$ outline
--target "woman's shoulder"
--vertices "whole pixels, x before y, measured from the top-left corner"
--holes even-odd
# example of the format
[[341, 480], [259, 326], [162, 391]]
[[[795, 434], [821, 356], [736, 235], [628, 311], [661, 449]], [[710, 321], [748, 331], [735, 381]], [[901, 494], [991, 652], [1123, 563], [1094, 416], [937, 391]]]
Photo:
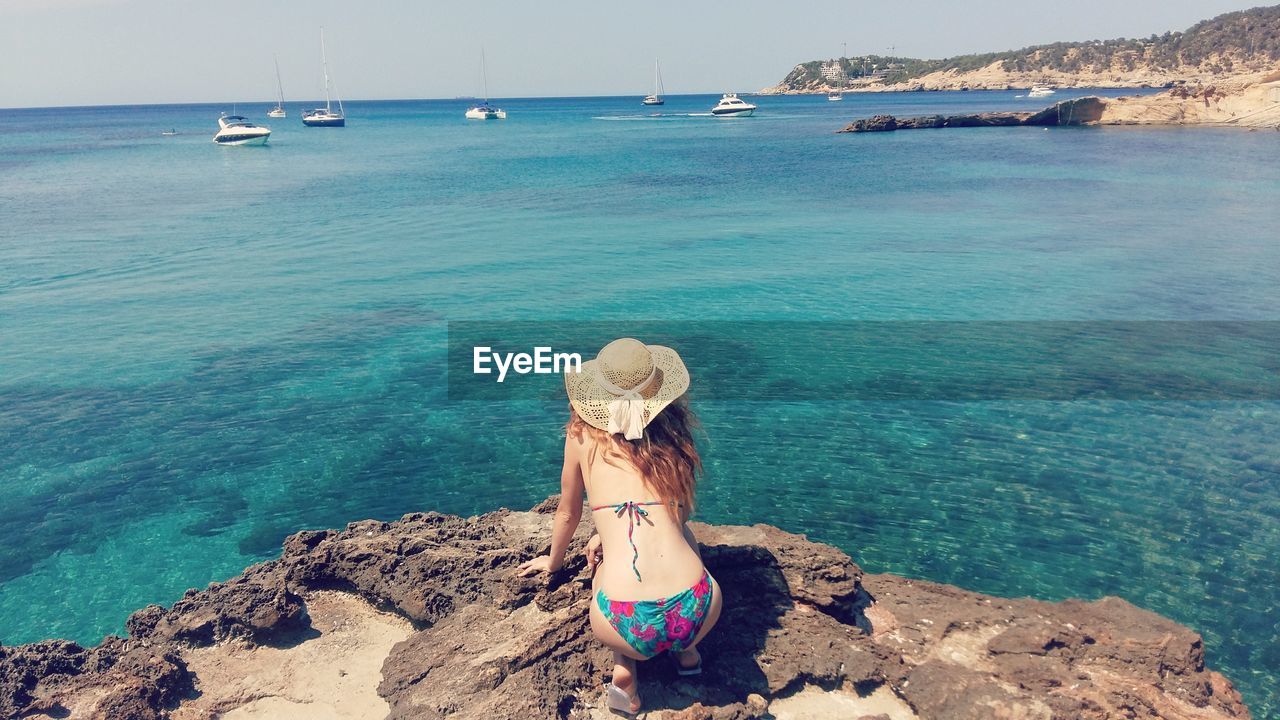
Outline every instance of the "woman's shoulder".
[[581, 453], [589, 451], [595, 447], [595, 439], [588, 433], [570, 428], [566, 433], [566, 439], [565, 443], [567, 452]]

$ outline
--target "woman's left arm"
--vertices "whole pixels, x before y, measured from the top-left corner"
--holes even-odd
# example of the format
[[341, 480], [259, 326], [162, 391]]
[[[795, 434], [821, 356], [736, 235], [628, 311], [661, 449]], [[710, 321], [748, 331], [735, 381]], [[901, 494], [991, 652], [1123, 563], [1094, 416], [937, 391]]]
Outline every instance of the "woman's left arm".
[[578, 443], [571, 437], [567, 436], [565, 447], [561, 479], [561, 492], [553, 526], [550, 555], [552, 562], [551, 571], [559, 570], [563, 564], [565, 552], [581, 520], [585, 488], [578, 456]]
[[540, 556], [522, 564], [519, 569], [520, 576], [527, 576], [540, 571], [547, 572], [556, 572], [563, 566], [565, 553], [574, 534], [581, 520], [585, 489], [578, 456], [578, 445], [571, 436], [566, 438], [561, 479], [561, 492], [552, 530], [551, 548], [549, 555]]

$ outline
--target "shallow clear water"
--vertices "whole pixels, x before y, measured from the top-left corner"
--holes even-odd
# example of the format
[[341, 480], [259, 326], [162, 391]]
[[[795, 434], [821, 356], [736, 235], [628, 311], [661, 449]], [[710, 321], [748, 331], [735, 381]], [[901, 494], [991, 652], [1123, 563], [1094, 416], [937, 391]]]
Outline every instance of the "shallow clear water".
[[[12, 644], [56, 635], [94, 643], [143, 603], [163, 602], [275, 553], [286, 533], [427, 509], [458, 513], [531, 505], [556, 490], [563, 403], [448, 403], [443, 359], [447, 320], [563, 319], [626, 320], [1276, 320], [1280, 291], [1280, 150], [1274, 133], [1208, 129], [987, 129], [834, 135], [850, 118], [885, 112], [901, 115], [1039, 106], [1012, 93], [760, 98], [757, 118], [725, 120], [703, 116], [715, 97], [674, 97], [652, 117], [632, 98], [507, 100], [507, 122], [465, 122], [463, 101], [349, 103], [347, 129], [304, 129], [297, 117], [266, 122], [266, 106], [236, 108], [275, 129], [268, 148], [217, 148], [210, 141], [221, 106], [181, 106], [0, 111], [0, 538], [0, 639]], [[707, 433], [701, 518], [716, 522], [768, 522], [842, 547], [866, 568], [928, 578], [996, 594], [1055, 598], [1119, 595], [1205, 633], [1210, 662], [1238, 683], [1259, 718], [1275, 712], [1280, 671], [1280, 447], [1280, 402], [822, 402], [736, 402], [711, 397], [699, 405]]]

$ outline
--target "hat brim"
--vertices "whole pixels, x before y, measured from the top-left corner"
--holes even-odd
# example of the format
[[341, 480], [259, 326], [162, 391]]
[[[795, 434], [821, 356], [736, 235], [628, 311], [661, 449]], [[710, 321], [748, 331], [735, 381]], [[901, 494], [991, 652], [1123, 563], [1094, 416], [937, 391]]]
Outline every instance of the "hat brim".
[[[645, 345], [652, 357], [655, 368], [654, 380], [641, 392], [643, 403], [643, 420], [645, 427], [665, 408], [688, 390], [690, 382], [688, 371], [679, 355], [674, 349], [657, 345]], [[602, 385], [598, 361], [594, 359], [582, 363], [580, 372], [569, 371], [564, 374], [566, 391], [573, 409], [586, 423], [601, 430], [608, 430], [610, 416], [609, 405], [618, 398]]]

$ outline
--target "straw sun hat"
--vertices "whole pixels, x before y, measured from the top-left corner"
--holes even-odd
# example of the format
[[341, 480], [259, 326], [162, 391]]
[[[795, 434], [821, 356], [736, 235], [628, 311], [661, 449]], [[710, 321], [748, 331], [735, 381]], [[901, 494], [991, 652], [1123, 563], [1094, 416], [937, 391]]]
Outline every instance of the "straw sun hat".
[[612, 434], [621, 433], [628, 440], [641, 439], [645, 427], [667, 406], [686, 392], [690, 382], [687, 368], [675, 350], [664, 346], [646, 345], [632, 338], [622, 338], [613, 341], [600, 350], [596, 358], [582, 363], [580, 372], [569, 371], [565, 375], [566, 390], [572, 407], [587, 424]]

